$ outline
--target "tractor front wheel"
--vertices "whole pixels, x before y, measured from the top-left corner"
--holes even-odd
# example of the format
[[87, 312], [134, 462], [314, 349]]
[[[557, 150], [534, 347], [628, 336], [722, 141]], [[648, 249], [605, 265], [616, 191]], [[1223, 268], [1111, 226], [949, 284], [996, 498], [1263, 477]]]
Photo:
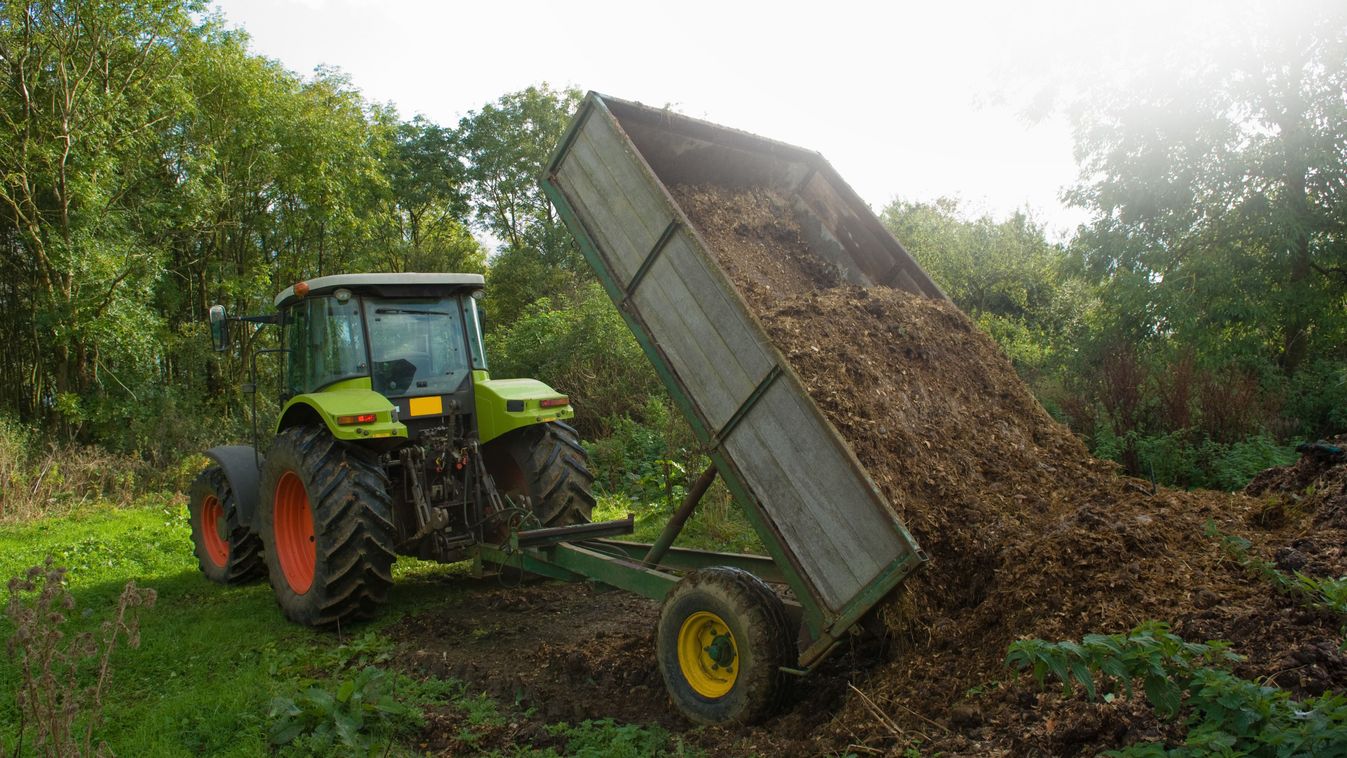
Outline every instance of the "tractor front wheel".
[[729, 567], [714, 567], [690, 573], [677, 584], [665, 600], [658, 623], [656, 645], [657, 663], [675, 707], [691, 720], [703, 724], [739, 723], [752, 725], [774, 712], [787, 685], [781, 667], [795, 663], [793, 637], [781, 599], [766, 584], [746, 571]]
[[264, 572], [261, 540], [241, 521], [236, 499], [222, 468], [213, 464], [196, 478], [189, 489], [189, 512], [192, 541], [201, 572], [212, 581], [223, 584], [241, 584], [259, 578]]
[[384, 602], [392, 583], [391, 568], [394, 561], [394, 527], [387, 479], [374, 453], [336, 441], [325, 428], [293, 427], [278, 434], [265, 460], [262, 473], [261, 527], [268, 571], [279, 605], [289, 619], [309, 626], [325, 627], [372, 616]]

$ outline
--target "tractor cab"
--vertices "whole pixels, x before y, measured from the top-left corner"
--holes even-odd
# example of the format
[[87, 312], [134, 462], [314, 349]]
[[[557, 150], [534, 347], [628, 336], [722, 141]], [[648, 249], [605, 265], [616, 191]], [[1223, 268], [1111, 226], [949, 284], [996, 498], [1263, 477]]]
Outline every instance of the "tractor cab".
[[[312, 407], [312, 402], [293, 403], [293, 399], [328, 391], [361, 390], [382, 396], [392, 406], [389, 422], [401, 422], [412, 439], [423, 428], [440, 425], [446, 417], [458, 417], [465, 431], [475, 429], [474, 371], [479, 380], [488, 380], [477, 299], [483, 291], [483, 277], [475, 274], [355, 274], [323, 277], [285, 289], [274, 301], [280, 313], [286, 365], [283, 396], [288, 402], [286, 413], [301, 405]], [[367, 416], [379, 414], [373, 400]], [[307, 411], [299, 409], [295, 417], [308, 417]], [[373, 426], [379, 420], [366, 418], [365, 423]], [[361, 426], [358, 422], [336, 426]], [[283, 415], [281, 429], [288, 424]]]

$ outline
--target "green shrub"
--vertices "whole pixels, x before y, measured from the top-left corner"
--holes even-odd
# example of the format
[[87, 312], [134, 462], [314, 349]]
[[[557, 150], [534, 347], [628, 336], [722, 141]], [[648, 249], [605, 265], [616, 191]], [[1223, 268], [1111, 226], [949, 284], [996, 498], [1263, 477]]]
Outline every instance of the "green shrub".
[[607, 436], [610, 420], [639, 416], [651, 397], [664, 395], [655, 372], [606, 294], [597, 283], [584, 286], [573, 300], [543, 297], [529, 304], [511, 325], [488, 335], [488, 349], [494, 377], [535, 377], [570, 395], [576, 407], [576, 425], [585, 437]]
[[1208, 440], [1203, 443], [1199, 452], [1201, 478], [1195, 484], [1204, 488], [1228, 491], [1240, 490], [1258, 473], [1270, 467], [1288, 465], [1298, 458], [1293, 445], [1281, 445], [1265, 433], [1235, 443], [1223, 444]]
[[1093, 451], [1096, 456], [1123, 463], [1129, 450], [1133, 452], [1140, 468], [1136, 473], [1161, 485], [1227, 491], [1239, 491], [1258, 473], [1270, 467], [1287, 465], [1298, 458], [1293, 445], [1283, 445], [1267, 434], [1260, 434], [1232, 443], [1218, 442], [1192, 430], [1146, 435], [1133, 432], [1119, 437], [1108, 424], [1100, 424], [1093, 439]]
[[1187, 733], [1181, 746], [1142, 742], [1107, 754], [1112, 756], [1194, 758], [1201, 756], [1276, 756], [1340, 754], [1342, 745], [1347, 743], [1347, 697], [1333, 692], [1297, 702], [1286, 691], [1236, 677], [1226, 667], [1241, 659], [1224, 642], [1190, 643], [1171, 633], [1167, 624], [1152, 621], [1141, 625], [1128, 634], [1087, 635], [1080, 641], [1019, 640], [1009, 647], [1007, 665], [1031, 673], [1041, 685], [1049, 674], [1061, 682], [1067, 696], [1080, 686], [1090, 699], [1132, 697], [1137, 683], [1157, 715], [1166, 720], [1185, 714]]
[[393, 734], [418, 722], [419, 714], [415, 709], [400, 702], [392, 693], [394, 677], [373, 665], [338, 680], [334, 691], [314, 684], [291, 697], [277, 697], [272, 701], [269, 713], [272, 745], [292, 745], [304, 752], [320, 755], [363, 753], [368, 754], [391, 741]]
[[1222, 534], [1210, 520], [1205, 529], [1206, 536], [1220, 539], [1223, 549], [1245, 569], [1255, 575], [1270, 582], [1281, 593], [1298, 598], [1306, 605], [1331, 611], [1347, 618], [1347, 577], [1332, 578], [1311, 576], [1298, 571], [1288, 573], [1279, 570], [1274, 563], [1254, 556], [1250, 551], [1251, 542], [1235, 535]]

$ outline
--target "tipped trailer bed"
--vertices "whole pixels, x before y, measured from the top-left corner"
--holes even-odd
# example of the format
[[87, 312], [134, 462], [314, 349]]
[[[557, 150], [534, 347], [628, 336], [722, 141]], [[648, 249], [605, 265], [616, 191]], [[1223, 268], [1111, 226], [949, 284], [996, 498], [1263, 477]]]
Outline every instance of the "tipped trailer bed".
[[[547, 166], [542, 186], [713, 462], [655, 546], [597, 540], [586, 543], [556, 542], [493, 558], [560, 578], [590, 577], [675, 604], [681, 573], [723, 564], [790, 588], [785, 602], [790, 644], [781, 668], [800, 674], [820, 663], [859, 620], [927, 559], [845, 440], [822, 413], [719, 264], [706, 239], [670, 191], [671, 186], [710, 184], [731, 189], [768, 188], [790, 199], [811, 252], [835, 266], [847, 281], [863, 286], [884, 285], [943, 300], [944, 294], [819, 153], [654, 108], [589, 92]], [[714, 475], [720, 475], [744, 511], [771, 556], [738, 556], [669, 547]], [[684, 668], [695, 699], [716, 700], [715, 688]], [[664, 674], [677, 704], [676, 683]], [[708, 656], [721, 649], [708, 644]]]

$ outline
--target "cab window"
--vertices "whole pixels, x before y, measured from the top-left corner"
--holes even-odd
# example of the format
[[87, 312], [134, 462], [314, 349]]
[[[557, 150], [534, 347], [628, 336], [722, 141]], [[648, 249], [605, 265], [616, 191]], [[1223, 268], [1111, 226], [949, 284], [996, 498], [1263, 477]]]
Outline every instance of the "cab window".
[[291, 395], [316, 391], [334, 382], [368, 374], [364, 336], [361, 324], [359, 302], [353, 298], [344, 303], [330, 297], [317, 297], [298, 302], [289, 309], [286, 325], [286, 342], [289, 349], [287, 375]]

